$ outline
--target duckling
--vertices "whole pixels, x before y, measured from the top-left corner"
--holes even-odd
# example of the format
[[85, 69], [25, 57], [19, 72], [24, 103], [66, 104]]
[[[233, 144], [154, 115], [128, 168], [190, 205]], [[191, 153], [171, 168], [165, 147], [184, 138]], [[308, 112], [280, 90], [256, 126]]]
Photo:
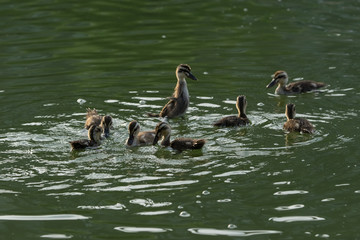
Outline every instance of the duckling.
[[174, 149], [180, 151], [191, 149], [201, 149], [204, 145], [206, 140], [202, 139], [180, 138], [178, 138], [170, 142], [171, 128], [169, 124], [165, 122], [161, 122], [156, 126], [155, 131], [155, 137], [153, 143], [154, 146], [162, 137], [162, 140], [161, 145], [165, 147], [169, 146]]
[[285, 114], [287, 118], [287, 122], [284, 123], [283, 129], [290, 132], [297, 131], [297, 132], [310, 133], [314, 133], [315, 129], [311, 123], [306, 119], [302, 118], [295, 118], [296, 111], [295, 110], [295, 105], [291, 103], [290, 103], [286, 105], [286, 109]]
[[134, 121], [131, 121], [128, 127], [129, 135], [129, 137], [126, 142], [126, 145], [130, 147], [138, 146], [151, 145], [153, 143], [155, 135], [155, 131], [146, 131], [140, 132], [140, 125], [137, 121], [133, 120]]
[[163, 108], [159, 114], [148, 113], [148, 116], [153, 117], [159, 117], [166, 118], [164, 117], [173, 118], [180, 117], [184, 115], [189, 105], [189, 94], [187, 86], [186, 78], [191, 78], [189, 79], [198, 80], [191, 72], [191, 67], [186, 64], [180, 64], [176, 69], [177, 83], [172, 96], [167, 104]]
[[98, 115], [97, 111], [94, 107], [94, 109], [87, 108], [87, 112], [85, 126], [86, 129], [89, 129], [91, 125], [100, 126], [103, 130], [104, 136], [107, 138], [110, 134], [110, 129], [112, 126], [112, 117], [107, 115], [103, 116]]
[[217, 127], [234, 127], [249, 124], [250, 122], [246, 115], [245, 110], [246, 112], [247, 102], [246, 97], [242, 95], [241, 95], [237, 97], [236, 106], [236, 107], [238, 111], [238, 115], [237, 116], [233, 115], [234, 116], [228, 116], [221, 119], [215, 122], [213, 125]]
[[326, 84], [322, 82], [311, 81], [309, 80], [305, 80], [294, 82], [287, 84], [288, 82], [288, 76], [286, 72], [284, 71], [276, 71], [272, 76], [272, 80], [266, 87], [266, 88], [270, 88], [276, 84], [278, 84], [278, 86], [275, 91], [275, 94], [284, 95], [303, 93], [318, 89], [322, 87], [326, 86]]
[[101, 135], [102, 131], [103, 131], [101, 127], [99, 126], [91, 125], [88, 131], [88, 139], [83, 139], [69, 142], [73, 151], [74, 150], [84, 149], [88, 147], [94, 147], [100, 145]]

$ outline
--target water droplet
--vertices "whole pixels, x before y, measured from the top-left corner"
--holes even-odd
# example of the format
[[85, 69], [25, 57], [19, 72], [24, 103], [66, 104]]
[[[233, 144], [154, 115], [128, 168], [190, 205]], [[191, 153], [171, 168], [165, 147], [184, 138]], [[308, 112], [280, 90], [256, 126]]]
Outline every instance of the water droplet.
[[183, 212], [180, 212], [179, 216], [182, 217], [190, 217], [191, 215], [191, 214], [185, 211], [181, 211]]
[[328, 238], [331, 236], [328, 234], [316, 234], [315, 237], [324, 238]]
[[205, 190], [201, 193], [204, 195], [209, 195], [211, 193], [207, 190]]
[[79, 103], [81, 105], [87, 102], [86, 101], [85, 99], [78, 98], [80, 99], [77, 99], [77, 103]]
[[238, 227], [234, 224], [228, 224], [227, 228], [230, 229], [234, 229]]

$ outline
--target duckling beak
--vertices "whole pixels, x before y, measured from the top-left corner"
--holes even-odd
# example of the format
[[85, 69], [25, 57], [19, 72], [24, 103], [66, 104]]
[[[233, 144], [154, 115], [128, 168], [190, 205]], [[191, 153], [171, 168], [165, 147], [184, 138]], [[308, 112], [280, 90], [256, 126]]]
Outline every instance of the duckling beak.
[[156, 134], [153, 141], [153, 145], [156, 145], [159, 140], [159, 138], [157, 134]]
[[131, 146], [133, 144], [134, 140], [134, 136], [133, 135], [129, 135], [129, 137], [127, 141], [127, 145]]
[[193, 79], [193, 80], [197, 80], [197, 78], [190, 72], [188, 72], [187, 75], [187, 77]]
[[271, 82], [265, 87], [268, 88], [269, 88], [273, 86], [278, 82], [277, 79], [273, 78]]

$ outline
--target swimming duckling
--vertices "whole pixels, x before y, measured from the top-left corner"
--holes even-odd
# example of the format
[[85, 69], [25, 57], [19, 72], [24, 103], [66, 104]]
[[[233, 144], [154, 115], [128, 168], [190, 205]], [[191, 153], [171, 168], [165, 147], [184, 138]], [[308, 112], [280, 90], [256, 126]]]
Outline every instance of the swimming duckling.
[[161, 145], [165, 147], [169, 146], [174, 149], [180, 151], [191, 149], [201, 149], [204, 145], [206, 140], [202, 139], [180, 138], [178, 138], [170, 142], [171, 128], [169, 124], [165, 122], [161, 122], [156, 126], [155, 131], [155, 135], [156, 133], [153, 143], [154, 146], [161, 138], [162, 140]]
[[71, 146], [72, 150], [84, 149], [88, 147], [94, 147], [100, 145], [101, 135], [102, 131], [103, 131], [101, 127], [99, 126], [92, 125], [89, 129], [88, 132], [88, 139], [85, 139], [73, 141], [69, 142]]
[[128, 127], [129, 135], [129, 137], [127, 141], [126, 140], [126, 145], [130, 147], [139, 146], [150, 145], [153, 143], [155, 135], [155, 131], [146, 131], [140, 132], [140, 125], [137, 121], [133, 120], [134, 121], [131, 121]]
[[284, 123], [283, 129], [290, 132], [297, 131], [297, 132], [310, 133], [314, 133], [315, 129], [311, 123], [306, 119], [302, 118], [295, 118], [296, 111], [295, 110], [295, 105], [291, 103], [290, 103], [286, 105], [286, 109], [285, 114], [287, 118], [287, 122]]
[[305, 80], [294, 82], [287, 84], [288, 82], [288, 76], [286, 72], [284, 71], [276, 71], [272, 76], [272, 80], [266, 87], [266, 88], [270, 88], [276, 84], [278, 84], [278, 86], [275, 91], [275, 94], [284, 95], [303, 93], [318, 89], [322, 87], [326, 86], [326, 84], [322, 82], [318, 82], [307, 80]]
[[110, 133], [110, 129], [112, 126], [112, 117], [107, 115], [103, 116], [100, 116], [95, 108], [93, 109], [87, 108], [87, 112], [86, 119], [85, 128], [88, 129], [93, 125], [98, 126], [100, 126], [103, 130], [104, 135], [106, 138], [109, 137]]
[[189, 94], [187, 86], [186, 78], [190, 78], [194, 80], [198, 79], [191, 73], [191, 69], [189, 65], [185, 64], [180, 64], [176, 69], [176, 76], [178, 80], [172, 96], [167, 104], [163, 107], [162, 111], [158, 114], [148, 113], [148, 116], [153, 117], [160, 117], [165, 118], [163, 117], [174, 118], [179, 117], [184, 115], [189, 105]]
[[244, 125], [249, 124], [250, 122], [246, 115], [245, 110], [246, 112], [247, 101], [245, 96], [242, 95], [237, 97], [236, 106], [236, 107], [238, 111], [238, 115], [236, 116], [228, 116], [221, 119], [215, 122], [213, 125], [217, 127], [232, 127]]

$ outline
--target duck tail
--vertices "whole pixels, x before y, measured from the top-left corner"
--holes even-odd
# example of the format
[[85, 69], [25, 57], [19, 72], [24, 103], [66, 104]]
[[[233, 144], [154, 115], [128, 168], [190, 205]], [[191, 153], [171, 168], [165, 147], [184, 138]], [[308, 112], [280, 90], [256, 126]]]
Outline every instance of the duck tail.
[[160, 117], [160, 114], [151, 113], [147, 113], [147, 116], [150, 117]]
[[87, 110], [86, 118], [88, 118], [94, 115], [97, 115], [98, 114], [96, 109], [94, 108], [92, 109], [90, 108], [85, 109]]
[[193, 145], [193, 148], [196, 149], [201, 149], [204, 145], [206, 141], [203, 139], [199, 139], [195, 141]]

